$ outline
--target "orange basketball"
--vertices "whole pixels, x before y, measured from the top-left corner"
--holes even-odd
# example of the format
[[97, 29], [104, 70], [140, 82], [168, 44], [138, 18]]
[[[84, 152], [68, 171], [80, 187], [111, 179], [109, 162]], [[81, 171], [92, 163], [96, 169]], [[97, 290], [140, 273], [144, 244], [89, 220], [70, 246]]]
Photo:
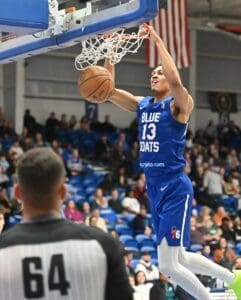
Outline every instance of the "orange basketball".
[[78, 86], [80, 95], [85, 99], [91, 102], [98, 103], [102, 103], [106, 101], [113, 90], [114, 88], [114, 82], [112, 77], [110, 73], [106, 68], [99, 66], [89, 66], [82, 71], [78, 80]]

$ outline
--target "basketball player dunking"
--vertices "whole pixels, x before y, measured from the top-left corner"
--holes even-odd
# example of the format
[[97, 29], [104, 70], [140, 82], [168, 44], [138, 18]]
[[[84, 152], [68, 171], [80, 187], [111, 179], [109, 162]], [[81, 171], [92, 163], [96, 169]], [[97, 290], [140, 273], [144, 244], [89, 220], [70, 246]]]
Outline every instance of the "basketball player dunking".
[[[158, 258], [160, 271], [166, 275], [197, 299], [204, 300], [213, 299], [206, 289], [193, 273], [208, 275], [219, 278], [227, 283], [235, 291], [237, 298], [241, 300], [241, 277], [218, 265], [198, 254], [186, 252], [184, 247], [189, 246], [190, 234], [190, 219], [193, 194], [192, 184], [187, 176], [183, 171], [185, 164], [183, 153], [188, 122], [194, 105], [192, 98], [182, 84], [179, 74], [173, 61], [160, 38], [151, 26], [145, 25], [146, 30], [150, 32], [150, 37], [157, 47], [163, 65], [155, 68], [151, 75], [151, 88], [154, 96], [146, 97], [136, 97], [124, 90], [115, 89], [110, 98], [111, 102], [127, 110], [137, 112], [138, 122], [141, 166], [145, 172], [146, 178], [148, 195], [150, 200], [153, 221], [158, 241]], [[114, 67], [106, 60], [105, 67], [114, 75]]]
[[23, 222], [17, 225], [0, 235], [0, 300], [42, 299], [47, 300], [78, 300], [132, 300], [132, 290], [129, 284], [124, 264], [123, 254], [119, 243], [107, 234], [96, 228], [74, 223], [61, 218], [60, 208], [66, 194], [64, 165], [60, 157], [51, 150], [46, 148], [37, 148], [27, 151], [21, 158], [17, 165], [18, 183], [15, 188], [15, 196], [23, 202]]

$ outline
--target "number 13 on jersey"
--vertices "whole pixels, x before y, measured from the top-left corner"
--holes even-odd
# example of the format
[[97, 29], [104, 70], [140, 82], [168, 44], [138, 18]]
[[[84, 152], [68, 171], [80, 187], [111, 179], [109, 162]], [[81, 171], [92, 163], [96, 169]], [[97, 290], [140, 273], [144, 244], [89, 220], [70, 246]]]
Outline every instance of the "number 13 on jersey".
[[157, 136], [157, 126], [154, 122], [152, 123], [144, 123], [142, 126], [141, 138], [140, 145], [140, 151], [143, 152], [158, 152], [159, 150], [159, 142], [155, 140]]

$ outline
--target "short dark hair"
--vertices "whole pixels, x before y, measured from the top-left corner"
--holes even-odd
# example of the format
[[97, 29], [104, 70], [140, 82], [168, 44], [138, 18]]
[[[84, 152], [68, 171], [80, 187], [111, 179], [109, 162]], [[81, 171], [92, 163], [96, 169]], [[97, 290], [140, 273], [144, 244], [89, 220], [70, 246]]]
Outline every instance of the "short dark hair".
[[46, 148], [40, 147], [29, 150], [22, 155], [17, 163], [17, 173], [19, 185], [27, 190], [31, 193], [32, 197], [37, 200], [43, 198], [48, 197], [62, 178], [65, 179], [65, 168], [62, 159], [50, 148]]

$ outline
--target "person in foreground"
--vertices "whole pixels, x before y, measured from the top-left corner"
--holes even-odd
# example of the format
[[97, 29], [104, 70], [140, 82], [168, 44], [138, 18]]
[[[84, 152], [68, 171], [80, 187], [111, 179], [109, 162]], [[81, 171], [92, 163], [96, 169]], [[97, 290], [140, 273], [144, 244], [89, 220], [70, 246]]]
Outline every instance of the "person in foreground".
[[[183, 155], [186, 139], [186, 133], [189, 119], [194, 106], [193, 100], [183, 85], [176, 67], [163, 42], [152, 27], [146, 24], [145, 29], [149, 31], [150, 38], [156, 45], [163, 64], [152, 71], [150, 83], [153, 96], [143, 97], [137, 97], [126, 91], [115, 88], [110, 96], [110, 101], [125, 110], [137, 112], [140, 150], [140, 164], [146, 174], [147, 191], [150, 202], [153, 221], [158, 241], [158, 259], [160, 272], [170, 277], [172, 281], [179, 285], [197, 299], [204, 300], [213, 299], [206, 289], [193, 273], [214, 276], [228, 283], [235, 292], [238, 299], [241, 299], [241, 275], [237, 275], [197, 254], [186, 252], [185, 247], [189, 246], [190, 236], [190, 220], [193, 191], [191, 182], [184, 172], [185, 162]], [[114, 78], [114, 68], [106, 59], [105, 66]]]
[[23, 299], [59, 299], [71, 300], [75, 299], [88, 300], [132, 300], [132, 290], [129, 284], [124, 264], [124, 257], [120, 244], [107, 234], [98, 229], [74, 223], [63, 219], [60, 212], [61, 205], [66, 196], [65, 177], [65, 170], [62, 160], [51, 149], [43, 148], [36, 148], [23, 154], [17, 164], [18, 183], [15, 187], [15, 196], [23, 202], [23, 222], [1, 234], [0, 239], [0, 299], [8, 300]]

